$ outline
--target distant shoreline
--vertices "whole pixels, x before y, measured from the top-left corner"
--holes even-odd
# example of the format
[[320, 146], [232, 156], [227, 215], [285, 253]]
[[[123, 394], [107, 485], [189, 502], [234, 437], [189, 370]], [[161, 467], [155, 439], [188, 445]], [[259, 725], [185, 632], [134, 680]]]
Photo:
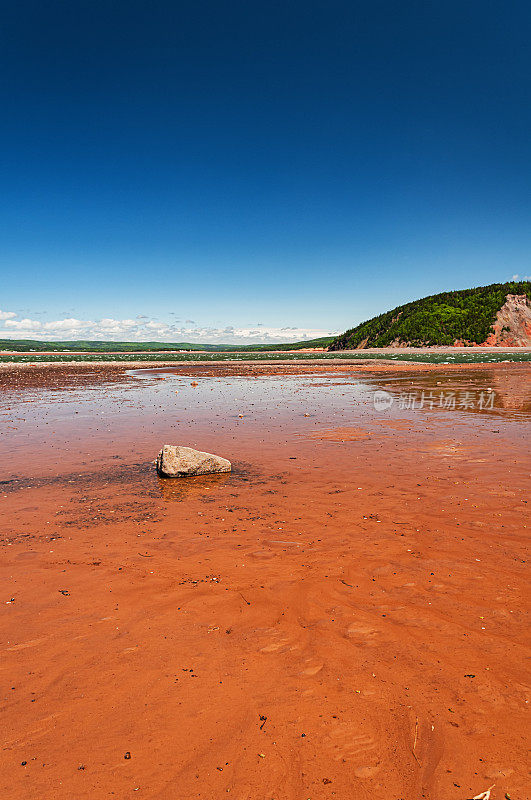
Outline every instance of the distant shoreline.
[[400, 354], [457, 353], [461, 354], [466, 353], [484, 354], [493, 353], [531, 353], [531, 346], [486, 346], [480, 345], [466, 346], [443, 346], [435, 345], [423, 347], [394, 347], [349, 349], [333, 351], [322, 348], [265, 350], [229, 350], [225, 351], [197, 350], [101, 350], [72, 350], [28, 351], [0, 350], [0, 357], [7, 356], [41, 358], [45, 356], [110, 356], [184, 355], [191, 356], [196, 355], [225, 356], [230, 357], [259, 355], [263, 358], [269, 355], [287, 354], [321, 353], [328, 359], [336, 357], [340, 358], [345, 354], [355, 354], [359, 357], [368, 354], [396, 355]]
[[[519, 363], [523, 365], [531, 363], [531, 347], [491, 347], [467, 349], [456, 348], [393, 348], [331, 352], [326, 354], [301, 355], [299, 351], [289, 354], [283, 351], [232, 353], [185, 353], [189, 358], [149, 358], [148, 354], [128, 353], [73, 353], [33, 354], [18, 354], [0, 353], [0, 372], [5, 374], [7, 370], [82, 369], [112, 370], [122, 372], [135, 369], [158, 370], [179, 368], [194, 369], [253, 368], [262, 367], [272, 374], [275, 367], [284, 368], [288, 367], [320, 370], [328, 368], [332, 370], [358, 368], [366, 370], [415, 368], [459, 368], [488, 366], [493, 367]], [[487, 358], [502, 355], [514, 356], [505, 360]], [[452, 361], [441, 361], [446, 355]], [[45, 359], [47, 355], [52, 356], [50, 360]], [[454, 360], [453, 355], [460, 357]]]

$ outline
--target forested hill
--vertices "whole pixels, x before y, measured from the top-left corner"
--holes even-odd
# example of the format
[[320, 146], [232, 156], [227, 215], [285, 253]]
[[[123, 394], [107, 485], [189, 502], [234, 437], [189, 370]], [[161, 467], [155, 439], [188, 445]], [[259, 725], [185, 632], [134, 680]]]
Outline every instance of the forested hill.
[[[531, 281], [518, 281], [438, 294], [405, 304], [369, 320], [347, 331], [332, 342], [329, 350], [337, 350], [396, 345], [425, 346], [450, 346], [455, 343], [472, 344], [531, 344]], [[507, 302], [507, 295], [518, 297]]]

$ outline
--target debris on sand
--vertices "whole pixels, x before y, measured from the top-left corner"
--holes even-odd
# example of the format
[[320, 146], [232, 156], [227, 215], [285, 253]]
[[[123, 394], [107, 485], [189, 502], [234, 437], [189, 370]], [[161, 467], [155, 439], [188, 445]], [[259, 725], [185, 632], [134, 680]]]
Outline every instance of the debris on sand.
[[187, 447], [170, 445], [164, 445], [158, 455], [156, 463], [157, 472], [160, 476], [172, 478], [231, 472], [231, 463], [227, 459]]
[[491, 792], [494, 787], [494, 785], [492, 785], [485, 791], [473, 797], [472, 800], [490, 800]]

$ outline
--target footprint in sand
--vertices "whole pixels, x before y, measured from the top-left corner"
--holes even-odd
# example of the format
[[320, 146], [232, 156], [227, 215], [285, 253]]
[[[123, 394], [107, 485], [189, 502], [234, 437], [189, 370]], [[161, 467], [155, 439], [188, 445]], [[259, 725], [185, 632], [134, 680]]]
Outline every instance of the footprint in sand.
[[352, 639], [359, 645], [376, 646], [378, 638], [380, 634], [378, 630], [371, 627], [357, 624], [353, 624], [349, 626], [346, 634], [348, 638]]
[[265, 653], [281, 653], [300, 649], [300, 646], [289, 637], [279, 631], [272, 629], [264, 633], [273, 640], [259, 649], [260, 652]]
[[[299, 651], [299, 658], [301, 655], [301, 644], [294, 641], [293, 639], [277, 630], [271, 630], [263, 632], [273, 640], [259, 648], [259, 652], [267, 654], [272, 653], [278, 654], [291, 653]], [[324, 666], [323, 662], [318, 661], [313, 658], [306, 658], [300, 662], [299, 674], [306, 677], [311, 677], [315, 676], [321, 672]]]
[[333, 760], [353, 762], [353, 771], [357, 778], [369, 778], [376, 774], [381, 768], [380, 762], [376, 756], [376, 743], [374, 737], [369, 733], [353, 733], [352, 726], [342, 722], [328, 734], [328, 740], [333, 752]]
[[354, 774], [360, 778], [367, 778], [371, 777], [375, 774], [380, 770], [380, 765], [373, 766], [365, 766], [354, 769]]
[[323, 668], [323, 663], [309, 662], [307, 666], [303, 668], [300, 674], [307, 676], [313, 676], [319, 673]]

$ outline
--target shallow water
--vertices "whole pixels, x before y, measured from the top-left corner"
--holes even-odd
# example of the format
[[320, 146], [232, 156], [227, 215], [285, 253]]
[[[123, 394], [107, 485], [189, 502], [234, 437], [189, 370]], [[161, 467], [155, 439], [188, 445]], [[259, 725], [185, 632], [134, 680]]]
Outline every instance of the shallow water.
[[448, 364], [530, 362], [531, 358], [531, 351], [522, 349], [508, 352], [492, 350], [480, 352], [472, 348], [449, 352], [443, 351], [413, 352], [367, 352], [361, 351], [302, 353], [295, 351], [270, 352], [228, 353], [213, 352], [209, 353], [194, 352], [160, 353], [116, 353], [112, 354], [100, 353], [91, 354], [75, 353], [62, 353], [52, 354], [26, 353], [18, 355], [0, 355], [0, 363], [83, 362], [121, 362], [144, 361], [215, 362], [234, 362], [261, 361], [274, 363], [283, 361], [360, 360], [374, 360], [384, 359], [388, 361]]
[[[527, 419], [531, 410], [529, 368], [515, 366], [501, 370], [452, 371], [365, 373], [304, 374], [248, 377], [244, 375], [214, 377], [168, 369], [132, 370], [119, 380], [102, 386], [92, 384], [90, 375], [81, 386], [6, 388], [0, 395], [1, 445], [2, 464], [0, 475], [3, 480], [50, 471], [82, 469], [100, 463], [113, 456], [135, 462], [154, 458], [161, 444], [175, 441], [202, 449], [223, 449], [236, 458], [250, 458], [244, 444], [256, 437], [303, 436], [323, 427], [368, 424], [379, 417], [390, 420], [399, 418], [429, 428], [431, 421], [441, 415], [441, 422], [459, 424], [474, 413], [474, 426], [487, 427], [504, 419], [506, 434], [520, 436], [518, 423]], [[386, 391], [391, 399], [389, 407], [378, 406], [377, 392]]]

